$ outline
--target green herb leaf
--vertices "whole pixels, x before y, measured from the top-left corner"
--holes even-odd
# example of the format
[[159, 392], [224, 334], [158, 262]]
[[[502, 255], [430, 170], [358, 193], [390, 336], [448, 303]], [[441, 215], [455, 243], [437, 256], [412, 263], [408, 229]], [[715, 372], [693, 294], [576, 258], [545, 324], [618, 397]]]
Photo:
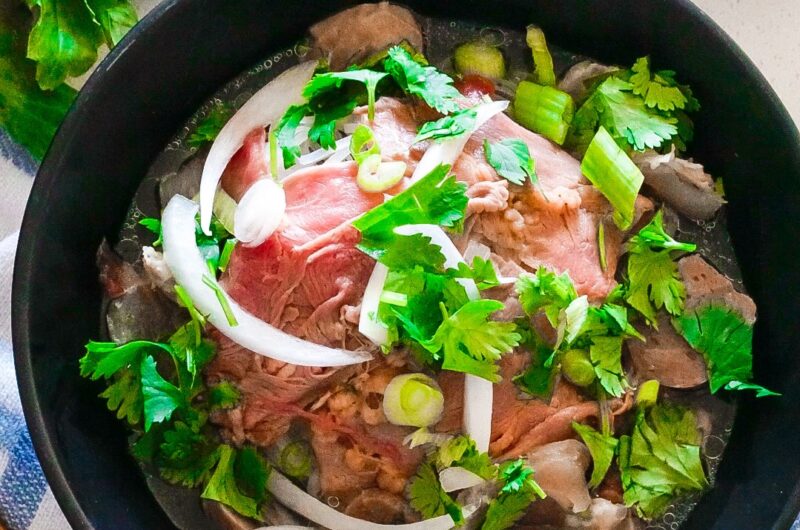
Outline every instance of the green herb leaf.
[[155, 459], [159, 472], [163, 478], [171, 483], [181, 485], [185, 487], [196, 487], [209, 479], [213, 470], [219, 459], [218, 446], [214, 444], [205, 436], [191, 429], [186, 423], [178, 421], [171, 428], [163, 432], [163, 439]]
[[493, 288], [500, 284], [492, 262], [479, 256], [474, 256], [471, 267], [464, 263], [459, 263], [457, 269], [450, 269], [447, 271], [450, 276], [456, 278], [471, 278], [475, 283], [479, 290], [484, 290]]
[[131, 425], [135, 425], [140, 421], [143, 408], [143, 402], [140, 378], [138, 368], [130, 367], [132, 368], [125, 368], [117, 372], [113, 382], [99, 395], [107, 400], [107, 406], [109, 410], [116, 411], [116, 415], [118, 419], [124, 419]]
[[304, 117], [311, 112], [307, 105], [291, 105], [278, 123], [275, 136], [278, 144], [281, 148], [284, 168], [288, 168], [294, 165], [301, 154], [299, 144], [296, 140], [297, 129]]
[[207, 116], [198, 123], [195, 130], [187, 139], [187, 144], [191, 147], [199, 147], [206, 143], [213, 142], [221, 130], [234, 113], [232, 108], [221, 102], [217, 102], [210, 110]]
[[165, 344], [148, 341], [132, 341], [121, 345], [111, 342], [103, 342], [89, 341], [86, 346], [86, 354], [79, 360], [81, 376], [96, 380], [102, 377], [109, 378], [121, 370], [132, 367], [137, 367], [144, 355], [159, 349], [172, 354], [171, 348]]
[[358, 69], [341, 72], [329, 72], [315, 75], [303, 90], [303, 96], [311, 100], [318, 96], [320, 92], [328, 91], [332, 89], [338, 89], [344, 81], [353, 81], [362, 83], [366, 86], [368, 101], [368, 118], [371, 122], [374, 118], [374, 109], [377, 85], [388, 74], [384, 72], [378, 72], [366, 69]]
[[420, 128], [417, 135], [414, 140], [415, 144], [429, 139], [440, 140], [456, 137], [468, 133], [474, 129], [477, 113], [472, 109], [463, 109], [434, 121], [424, 123]]
[[148, 354], [142, 361], [140, 369], [142, 384], [142, 390], [144, 410], [144, 425], [145, 431], [149, 431], [151, 426], [155, 423], [160, 423], [170, 419], [174, 411], [186, 405], [186, 400], [181, 390], [165, 379], [158, 373], [155, 359]]
[[629, 240], [628, 245], [629, 250], [633, 252], [639, 251], [644, 248], [648, 248], [654, 250], [664, 250], [690, 252], [696, 251], [696, 245], [691, 243], [686, 243], [677, 241], [667, 234], [663, 226], [663, 210], [659, 210], [655, 215], [651, 221]]
[[758, 397], [774, 396], [780, 395], [752, 383], [752, 338], [753, 330], [735, 310], [724, 306], [709, 304], [682, 315], [673, 321], [674, 326], [692, 347], [704, 356], [708, 368], [710, 389], [713, 394], [723, 388], [730, 390], [755, 390]]
[[689, 100], [674, 80], [675, 73], [670, 71], [664, 71], [651, 74], [648, 57], [640, 57], [635, 63], [631, 69], [630, 81], [633, 86], [633, 93], [642, 97], [649, 108], [657, 108], [662, 111], [672, 111], [678, 109], [686, 109]]
[[590, 358], [595, 368], [595, 372], [602, 387], [611, 395], [615, 397], [619, 397], [623, 395], [628, 385], [621, 362], [622, 348], [622, 337], [593, 337], [589, 352]]
[[444, 114], [457, 111], [459, 106], [456, 100], [462, 96], [453, 85], [453, 79], [433, 67], [423, 65], [416, 61], [409, 52], [400, 46], [394, 46], [388, 50], [384, 65], [385, 69], [395, 80], [399, 86], [405, 93], [419, 97], [432, 108]]
[[127, 0], [86, 0], [86, 3], [93, 15], [95, 20], [100, 26], [107, 45], [111, 48], [117, 45], [124, 36], [138, 21], [138, 17], [134, 6]]
[[350, 151], [351, 155], [359, 166], [366, 158], [372, 155], [380, 155], [380, 148], [375, 138], [374, 133], [371, 128], [366, 125], [360, 124], [355, 130], [351, 138]]
[[161, 246], [163, 238], [163, 234], [161, 222], [159, 219], [148, 217], [141, 219], [138, 223], [157, 236], [156, 240], [152, 244], [153, 247]]
[[442, 488], [432, 464], [428, 462], [423, 462], [415, 475], [411, 480], [409, 488], [409, 501], [412, 507], [426, 519], [449, 514], [457, 526], [463, 524], [464, 519], [461, 506], [446, 493]]
[[431, 238], [422, 234], [398, 235], [386, 244], [386, 248], [378, 253], [377, 260], [392, 270], [412, 269], [416, 267], [421, 267], [428, 272], [443, 271], [445, 259], [440, 247], [431, 242]]
[[461, 467], [487, 480], [494, 478], [496, 474], [496, 468], [491, 459], [487, 453], [478, 451], [475, 441], [468, 437], [461, 435], [446, 441], [440, 445], [434, 456], [434, 460], [437, 467], [440, 470], [451, 467]]
[[221, 409], [229, 409], [235, 407], [240, 400], [241, 394], [234, 384], [228, 381], [224, 381], [212, 387], [209, 391], [209, 403], [212, 409], [212, 410]]
[[531, 361], [525, 371], [515, 376], [513, 380], [525, 392], [535, 397], [549, 401], [555, 384], [555, 377], [558, 373], [558, 366], [551, 362], [553, 351], [530, 327], [530, 319], [518, 319], [517, 324], [517, 330], [522, 336], [520, 343], [531, 355]]
[[533, 469], [525, 465], [524, 460], [519, 459], [501, 464], [499, 472], [501, 486], [497, 497], [490, 502], [481, 530], [503, 530], [512, 527], [527, 511], [530, 505], [538, 498], [545, 498], [546, 494], [535, 481]]
[[592, 457], [593, 465], [593, 470], [588, 485], [590, 489], [600, 485], [607, 473], [611, 465], [619, 441], [612, 436], [606, 436], [596, 431], [590, 427], [573, 421], [572, 427], [581, 438], [588, 448]]
[[238, 451], [228, 445], [220, 445], [219, 450], [219, 462], [201, 495], [202, 498], [217, 501], [229, 506], [242, 515], [263, 521], [260, 504], [263, 500], [265, 485], [269, 475], [269, 469], [267, 464], [251, 447]]
[[517, 185], [523, 185], [527, 178], [534, 184], [538, 182], [534, 163], [527, 145], [523, 140], [511, 138], [493, 144], [484, 139], [484, 149], [487, 160], [500, 176]]
[[669, 405], [655, 405], [639, 411], [631, 436], [621, 436], [619, 444], [619, 461], [623, 490], [623, 496], [626, 506], [635, 506], [638, 514], [647, 520], [661, 516], [673, 501], [686, 494], [706, 489], [709, 485], [703, 469], [700, 454], [700, 434], [697, 429], [694, 413], [684, 407]]
[[526, 274], [520, 276], [515, 286], [518, 294], [520, 303], [525, 313], [531, 316], [543, 310], [552, 326], [557, 328], [560, 314], [578, 296], [575, 287], [567, 273], [557, 275], [543, 267], [539, 267], [534, 275]]

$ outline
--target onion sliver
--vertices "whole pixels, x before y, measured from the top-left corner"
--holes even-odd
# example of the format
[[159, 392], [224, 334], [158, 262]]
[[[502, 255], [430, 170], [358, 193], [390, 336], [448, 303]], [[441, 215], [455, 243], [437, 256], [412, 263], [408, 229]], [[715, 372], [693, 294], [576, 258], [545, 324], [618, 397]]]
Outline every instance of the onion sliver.
[[383, 289], [388, 273], [388, 268], [384, 265], [380, 263], [376, 263], [365, 290], [361, 306], [361, 310], [359, 320], [359, 332], [372, 341], [375, 345], [382, 346], [388, 341], [388, 328], [378, 319], [378, 310]]
[[[164, 258], [177, 283], [183, 287], [198, 310], [223, 334], [238, 344], [261, 355], [292, 364], [307, 366], [341, 366], [355, 364], [369, 360], [371, 356], [364, 353], [331, 348], [315, 344], [290, 335], [259, 319], [243, 309], [223, 291], [209, 272], [208, 267], [197, 246], [195, 238], [195, 217], [198, 208], [197, 204], [182, 196], [177, 195], [172, 198], [163, 212], [162, 221]], [[225, 298], [236, 323], [231, 325], [217, 297], [218, 292]]]
[[214, 141], [204, 165], [200, 187], [201, 229], [209, 236], [213, 201], [222, 174], [230, 160], [242, 145], [246, 136], [256, 128], [269, 126], [277, 122], [290, 105], [303, 103], [302, 89], [311, 78], [317, 66], [317, 61], [308, 61], [293, 67], [284, 72], [255, 93], [234, 115], [224, 126]]
[[443, 490], [448, 493], [454, 491], [470, 488], [478, 485], [484, 482], [484, 479], [478, 475], [462, 467], [456, 466], [444, 469], [439, 474], [439, 480]]
[[266, 178], [257, 181], [250, 186], [240, 201], [235, 211], [234, 224], [234, 234], [238, 240], [247, 246], [258, 246], [268, 239], [281, 223], [286, 209], [286, 197], [283, 187], [270, 178]]
[[[294, 512], [330, 530], [423, 530], [448, 530], [456, 526], [449, 514], [409, 524], [391, 525], [373, 523], [352, 517], [336, 510], [307, 493], [273, 469], [270, 474], [267, 487], [275, 499]], [[463, 509], [464, 518], [469, 517], [475, 511], [473, 507], [469, 506]]]
[[461, 154], [472, 133], [478, 129], [495, 115], [505, 110], [509, 106], [509, 101], [495, 101], [488, 103], [483, 103], [474, 107], [476, 114], [475, 124], [472, 131], [462, 134], [456, 137], [433, 143], [427, 150], [417, 165], [409, 182], [412, 183], [428, 174], [440, 164], [447, 164], [452, 166]]

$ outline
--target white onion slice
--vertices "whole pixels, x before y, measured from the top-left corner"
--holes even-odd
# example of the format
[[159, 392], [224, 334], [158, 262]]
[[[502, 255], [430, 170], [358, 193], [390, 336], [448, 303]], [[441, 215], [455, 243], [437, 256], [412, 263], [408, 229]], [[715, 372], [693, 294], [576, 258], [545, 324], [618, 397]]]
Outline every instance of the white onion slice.
[[234, 115], [224, 126], [213, 143], [204, 165], [200, 186], [201, 227], [205, 233], [210, 235], [210, 224], [214, 197], [221, 177], [229, 161], [242, 145], [246, 136], [256, 128], [269, 126], [277, 122], [290, 105], [303, 103], [302, 89], [312, 76], [317, 66], [317, 61], [309, 61], [293, 67], [284, 72], [255, 93]]
[[495, 115], [505, 110], [509, 106], [509, 101], [495, 101], [488, 103], [483, 103], [474, 107], [476, 114], [475, 124], [472, 131], [459, 136], [438, 142], [434, 141], [418, 163], [410, 181], [412, 183], [428, 174], [440, 164], [454, 164], [462, 152], [472, 133], [478, 129]]
[[175, 195], [164, 210], [162, 218], [164, 258], [177, 283], [183, 287], [199, 311], [208, 316], [208, 320], [223, 334], [238, 344], [261, 355], [292, 364], [307, 366], [341, 366], [355, 364], [369, 360], [371, 356], [364, 353], [331, 348], [315, 344], [290, 335], [257, 318], [242, 308], [219, 288], [227, 302], [236, 321], [236, 325], [230, 325], [215, 292], [205, 282], [210, 280], [218, 288], [216, 280], [209, 275], [208, 267], [197, 246], [195, 239], [195, 216], [199, 205], [182, 196]]
[[[447, 530], [456, 526], [449, 514], [409, 524], [391, 525], [374, 523], [352, 517], [336, 510], [304, 491], [278, 472], [273, 469], [268, 480], [268, 489], [277, 500], [289, 509], [306, 518], [331, 530]], [[463, 509], [464, 518], [470, 517], [474, 513], [475, 507], [468, 506]]]
[[454, 491], [470, 488], [478, 485], [484, 482], [484, 479], [478, 475], [462, 467], [454, 466], [442, 470], [439, 474], [439, 480], [443, 490], [448, 493]]
[[286, 197], [283, 187], [270, 178], [266, 178], [257, 181], [250, 186], [239, 202], [235, 212], [234, 221], [234, 235], [241, 242], [247, 246], [258, 246], [269, 238], [282, 222], [286, 207]]
[[385, 344], [388, 340], [388, 330], [384, 324], [378, 319], [378, 309], [380, 302], [380, 298], [388, 273], [388, 268], [384, 265], [380, 263], [376, 263], [365, 290], [361, 306], [361, 310], [359, 318], [359, 332], [369, 339], [375, 344], [381, 346]]
[[329, 149], [321, 148], [302, 156], [297, 159], [297, 165], [302, 166], [307, 166], [316, 164], [327, 159], [337, 152], [344, 150], [349, 152], [351, 136], [347, 136], [340, 139], [335, 142], [336, 146], [334, 149]]

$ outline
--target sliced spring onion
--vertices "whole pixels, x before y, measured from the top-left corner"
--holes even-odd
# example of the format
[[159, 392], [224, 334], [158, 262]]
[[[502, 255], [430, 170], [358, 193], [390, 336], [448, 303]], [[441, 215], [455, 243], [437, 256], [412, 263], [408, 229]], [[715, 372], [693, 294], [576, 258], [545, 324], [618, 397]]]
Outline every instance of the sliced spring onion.
[[[331, 530], [448, 530], [454, 527], [455, 523], [450, 515], [444, 515], [415, 523], [395, 525], [373, 523], [352, 517], [336, 510], [304, 491], [274, 469], [268, 479], [267, 488], [278, 501], [289, 509], [313, 522]], [[475, 511], [475, 506], [468, 506], [463, 509], [464, 518], [470, 517]]]
[[605, 238], [605, 227], [604, 229], [605, 222], [601, 219], [598, 225], [598, 241], [599, 259], [602, 271], [605, 272], [607, 269], [607, 262]]
[[360, 165], [369, 157], [375, 155], [380, 155], [380, 148], [375, 138], [374, 133], [371, 128], [366, 125], [359, 124], [352, 134], [350, 144], [350, 152], [356, 163]]
[[380, 297], [380, 302], [400, 307], [406, 307], [408, 302], [408, 296], [403, 293], [399, 293], [391, 291], [384, 290]]
[[505, 60], [501, 51], [497, 47], [482, 41], [474, 41], [465, 43], [457, 47], [454, 53], [454, 65], [456, 70], [463, 75], [475, 74], [492, 79], [497, 79], [504, 78], [506, 74], [506, 69]]
[[369, 339], [375, 344], [382, 347], [388, 340], [388, 329], [380, 320], [378, 316], [378, 310], [383, 287], [386, 281], [388, 273], [388, 268], [384, 265], [380, 263], [376, 263], [365, 290], [362, 301], [359, 322], [359, 332]]
[[273, 179], [267, 178], [257, 181], [249, 187], [237, 206], [234, 217], [234, 236], [246, 246], [258, 246], [269, 238], [282, 222], [286, 207], [286, 197], [283, 187]]
[[268, 149], [270, 174], [273, 179], [277, 179], [279, 170], [278, 150], [276, 128], [275, 126], [270, 126], [268, 137]]
[[473, 108], [476, 114], [472, 130], [464, 134], [432, 143], [419, 162], [411, 178], [412, 183], [427, 175], [441, 164], [452, 165], [461, 154], [472, 132], [478, 129], [495, 115], [505, 110], [508, 106], [509, 101], [492, 101], [494, 102], [483, 103]]
[[545, 36], [541, 29], [533, 25], [528, 25], [526, 33], [526, 39], [527, 45], [531, 48], [534, 65], [535, 67], [534, 76], [538, 84], [548, 86], [555, 86], [556, 82], [553, 60], [548, 48]]
[[[207, 267], [195, 240], [195, 218], [198, 208], [197, 204], [182, 196], [177, 195], [172, 198], [163, 212], [162, 221], [164, 240], [163, 246], [164, 258], [177, 283], [181, 285], [198, 311], [223, 334], [238, 344], [254, 352], [283, 362], [305, 366], [342, 366], [361, 363], [372, 357], [365, 353], [325, 347], [300, 339], [275, 328], [244, 310], [222, 290], [211, 290], [203, 278], [208, 276]], [[238, 326], [231, 326], [217, 296], [219, 291], [225, 301]], [[219, 287], [214, 278], [207, 279]]]
[[393, 378], [385, 389], [383, 401], [383, 411], [388, 421], [396, 425], [419, 427], [427, 427], [436, 423], [440, 420], [444, 405], [444, 398], [441, 390], [435, 380], [423, 373], [412, 373], [399, 375]]
[[571, 96], [566, 93], [549, 86], [545, 86], [522, 80], [518, 85], [514, 100], [514, 117], [523, 126], [551, 140], [560, 145], [564, 144], [574, 113], [574, 106]]
[[366, 192], [375, 193], [386, 191], [399, 183], [403, 178], [407, 167], [405, 163], [401, 161], [381, 161], [380, 155], [369, 155], [359, 166], [356, 182], [359, 187]]
[[587, 387], [596, 380], [595, 369], [586, 350], [576, 349], [570, 349], [565, 352], [561, 360], [561, 372], [572, 383], [580, 387]]
[[448, 468], [439, 471], [439, 478], [440, 484], [445, 492], [450, 492], [470, 488], [479, 485], [485, 481], [482, 477], [462, 467], [457, 466]]
[[235, 247], [238, 242], [238, 240], [234, 238], [230, 238], [226, 240], [221, 253], [218, 265], [219, 270], [223, 272], [227, 269], [228, 264], [233, 251]]
[[222, 173], [233, 156], [243, 144], [245, 137], [256, 128], [274, 126], [289, 106], [303, 102], [302, 89], [311, 78], [317, 66], [317, 61], [309, 61], [288, 69], [257, 92], [244, 104], [224, 126], [213, 143], [204, 165], [200, 186], [201, 228], [205, 234], [210, 235], [210, 226], [213, 202]]
[[203, 283], [213, 291], [226, 318], [228, 325], [233, 327], [238, 326], [238, 322], [223, 291], [217, 282], [213, 280], [209, 277], [204, 275], [202, 279]]
[[215, 196], [213, 206], [213, 213], [225, 229], [232, 234], [234, 233], [234, 223], [237, 204], [224, 190], [220, 188]]
[[304, 480], [310, 476], [312, 469], [312, 456], [311, 449], [305, 441], [298, 440], [287, 444], [281, 451], [279, 456], [278, 463], [281, 470], [294, 479]]
[[633, 224], [635, 202], [644, 179], [643, 175], [639, 169], [619, 146], [605, 128], [601, 126], [596, 133], [583, 158], [581, 165], [581, 170], [583, 174], [608, 200], [614, 208], [614, 221], [621, 230], [628, 230]]

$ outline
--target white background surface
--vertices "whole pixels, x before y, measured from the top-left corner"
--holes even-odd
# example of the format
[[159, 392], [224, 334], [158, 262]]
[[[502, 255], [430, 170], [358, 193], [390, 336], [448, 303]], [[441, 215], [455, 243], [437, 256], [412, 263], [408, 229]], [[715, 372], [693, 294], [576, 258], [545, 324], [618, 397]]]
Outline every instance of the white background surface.
[[692, 0], [714, 19], [752, 59], [772, 85], [793, 117], [796, 123], [800, 124], [800, 0]]

